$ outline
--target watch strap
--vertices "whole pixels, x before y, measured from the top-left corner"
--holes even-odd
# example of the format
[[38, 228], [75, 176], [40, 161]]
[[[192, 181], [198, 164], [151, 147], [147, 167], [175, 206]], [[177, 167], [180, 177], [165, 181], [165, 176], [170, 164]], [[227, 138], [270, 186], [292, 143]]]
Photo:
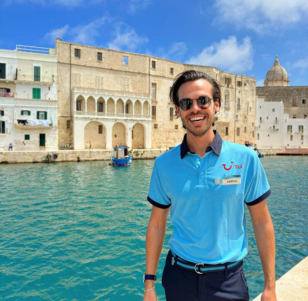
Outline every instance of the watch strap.
[[147, 280], [151, 280], [156, 281], [156, 275], [146, 274], [144, 274], [143, 281], [145, 282]]

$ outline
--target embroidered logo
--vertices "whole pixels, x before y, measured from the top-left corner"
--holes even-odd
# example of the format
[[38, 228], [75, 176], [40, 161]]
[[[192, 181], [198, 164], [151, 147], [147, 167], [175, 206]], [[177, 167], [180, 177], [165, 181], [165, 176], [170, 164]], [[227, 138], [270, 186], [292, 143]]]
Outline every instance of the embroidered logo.
[[230, 163], [232, 164], [228, 167], [226, 167], [226, 164], [222, 164], [223, 168], [228, 171], [232, 169], [234, 167], [236, 169], [242, 169], [242, 165], [233, 165], [233, 162]]

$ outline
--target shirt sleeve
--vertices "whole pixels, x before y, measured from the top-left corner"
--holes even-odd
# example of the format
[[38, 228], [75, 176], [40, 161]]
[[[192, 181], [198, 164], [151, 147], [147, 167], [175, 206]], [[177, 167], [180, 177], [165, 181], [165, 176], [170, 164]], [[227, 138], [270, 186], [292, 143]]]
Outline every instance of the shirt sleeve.
[[252, 158], [251, 163], [248, 169], [248, 173], [246, 179], [247, 179], [246, 186], [247, 188], [245, 194], [245, 202], [248, 206], [255, 205], [261, 202], [267, 198], [271, 193], [270, 187], [264, 170], [261, 162], [257, 155], [254, 153]]
[[147, 200], [154, 206], [164, 209], [166, 209], [171, 206], [171, 202], [166, 193], [160, 173], [159, 166], [159, 165], [156, 159], [155, 161], [151, 178], [149, 190]]

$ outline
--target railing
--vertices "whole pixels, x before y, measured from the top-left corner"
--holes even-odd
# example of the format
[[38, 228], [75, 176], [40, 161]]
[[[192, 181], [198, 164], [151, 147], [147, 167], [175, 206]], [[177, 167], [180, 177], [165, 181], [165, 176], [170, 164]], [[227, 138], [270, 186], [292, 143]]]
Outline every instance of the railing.
[[[22, 116], [21, 118], [18, 118], [14, 120], [14, 124], [15, 126], [30, 127], [34, 127], [32, 128], [39, 127], [44, 127], [48, 128], [49, 127], [53, 127], [53, 122], [49, 120], [47, 120], [48, 121], [48, 126], [44, 123], [37, 119], [34, 119], [40, 123], [38, 124], [34, 124], [30, 121], [34, 121], [33, 119], [26, 118], [26, 116]], [[45, 120], [43, 120], [41, 121], [47, 121]], [[18, 121], [19, 119], [19, 123]], [[30, 122], [30, 125], [29, 123]]]
[[49, 54], [49, 48], [40, 47], [30, 46], [20, 45], [16, 45], [16, 50], [22, 52], [40, 53], [43, 54]]
[[135, 118], [140, 119], [144, 118], [149, 119], [151, 118], [151, 115], [132, 114], [120, 113], [114, 113], [96, 112], [89, 112], [79, 111], [75, 111], [75, 116], [83, 116], [96, 117], [123, 118]]
[[6, 97], [13, 98], [14, 97], [14, 93], [10, 92], [8, 92], [0, 91], [0, 97]]
[[138, 97], [145, 98], [149, 98], [151, 97], [150, 93], [143, 93], [133, 92], [123, 91], [109, 90], [92, 88], [74, 87], [73, 90], [73, 92], [81, 93], [94, 94], [116, 96], [128, 96], [138, 98]]

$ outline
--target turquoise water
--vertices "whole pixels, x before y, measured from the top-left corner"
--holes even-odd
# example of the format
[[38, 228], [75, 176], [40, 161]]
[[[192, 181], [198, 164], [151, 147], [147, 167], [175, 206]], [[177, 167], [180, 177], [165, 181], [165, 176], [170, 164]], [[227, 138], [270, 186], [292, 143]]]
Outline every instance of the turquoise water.
[[[142, 275], [145, 265], [145, 232], [151, 209], [146, 199], [153, 161], [133, 161], [131, 168], [113, 168], [106, 162], [44, 164], [0, 165], [0, 296], [0, 300], [96, 300], [129, 301], [142, 300], [143, 291]], [[308, 157], [268, 157], [262, 159], [272, 190], [272, 196], [267, 200], [276, 231], [277, 251], [277, 278], [285, 273], [308, 254], [308, 236], [307, 181]], [[248, 227], [250, 234], [250, 252], [245, 261], [245, 266], [251, 297], [255, 297], [262, 290], [263, 279], [261, 266], [252, 232], [251, 222], [248, 217]], [[172, 229], [169, 223], [166, 240], [157, 275], [161, 277], [165, 256], [168, 250], [167, 241]], [[165, 300], [159, 279], [157, 286], [159, 300]]]

